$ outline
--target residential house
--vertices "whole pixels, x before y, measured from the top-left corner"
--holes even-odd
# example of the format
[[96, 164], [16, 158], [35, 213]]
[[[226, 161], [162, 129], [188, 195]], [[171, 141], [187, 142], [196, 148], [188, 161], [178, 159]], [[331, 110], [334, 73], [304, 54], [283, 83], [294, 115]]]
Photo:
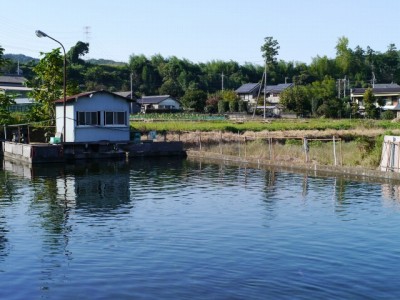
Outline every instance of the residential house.
[[141, 111], [141, 107], [137, 102], [136, 98], [130, 91], [127, 91], [123, 92], [115, 92], [115, 94], [126, 98], [132, 100], [130, 104], [130, 114], [135, 114], [140, 112]]
[[34, 100], [29, 97], [29, 93], [32, 89], [25, 86], [27, 79], [22, 76], [16, 75], [8, 75], [6, 76], [0, 76], [0, 92], [4, 92], [4, 93], [13, 97], [16, 103], [10, 107], [10, 111], [27, 111], [34, 104]]
[[137, 103], [141, 105], [142, 111], [144, 112], [150, 109], [159, 110], [177, 110], [181, 109], [181, 103], [170, 96], [168, 95], [161, 95], [159, 96], [141, 96], [143, 97], [139, 99], [138, 98]]
[[[262, 100], [265, 94], [266, 99], [265, 108], [268, 112], [268, 115], [279, 115], [281, 110], [279, 106], [280, 99], [280, 95], [284, 90], [293, 86], [293, 83], [287, 83], [275, 85], [268, 85], [264, 88], [260, 88], [260, 83], [247, 83], [238, 88], [235, 92], [241, 99], [253, 105], [257, 104], [257, 100], [258, 94]], [[259, 110], [263, 110], [265, 105], [258, 105], [256, 108]], [[250, 106], [250, 110], [252, 109]]]
[[285, 90], [294, 86], [294, 84], [292, 83], [282, 83], [284, 84], [271, 85], [267, 85], [265, 89], [266, 99], [267, 103], [271, 104], [269, 105], [274, 105], [279, 104], [280, 100], [280, 94]]
[[255, 104], [259, 93], [260, 93], [260, 84], [258, 83], [247, 83], [240, 86], [237, 90], [236, 88], [235, 92], [242, 100], [247, 102], [250, 104]]
[[[377, 100], [382, 100], [383, 103], [382, 110], [388, 110], [399, 111], [400, 109], [398, 108], [400, 96], [400, 86], [397, 84], [391, 83], [389, 84], [374, 84], [372, 91], [375, 97], [377, 102], [380, 102]], [[357, 103], [361, 112], [365, 109], [363, 100], [364, 94], [367, 89], [365, 88], [355, 88], [351, 90], [350, 95], [352, 103]]]
[[[65, 142], [81, 143], [107, 141], [114, 142], [125, 142], [130, 140], [129, 113], [131, 100], [114, 93], [102, 90], [100, 91], [86, 92], [67, 97], [65, 104], [63, 99], [56, 100], [56, 131], [63, 134], [64, 121], [66, 125], [65, 129]], [[64, 108], [66, 112], [64, 119]]]

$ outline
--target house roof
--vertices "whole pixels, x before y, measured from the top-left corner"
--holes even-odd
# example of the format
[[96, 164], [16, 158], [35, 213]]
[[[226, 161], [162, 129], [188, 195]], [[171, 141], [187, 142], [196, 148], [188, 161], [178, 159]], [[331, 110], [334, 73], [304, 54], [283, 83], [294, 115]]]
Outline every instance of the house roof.
[[244, 84], [234, 91], [237, 92], [235, 93], [242, 94], [251, 93], [255, 91], [255, 90], [259, 88], [260, 84], [258, 83], [248, 83]]
[[168, 95], [158, 95], [160, 96], [154, 95], [156, 96], [141, 96], [143, 97], [139, 99], [138, 98], [137, 103], [142, 104], [157, 104], [167, 99], [172, 98]]
[[280, 93], [286, 89], [293, 86], [293, 83], [281, 83], [283, 84], [272, 85], [266, 86], [265, 91], [267, 93]]
[[[126, 91], [122, 92], [115, 92], [115, 94], [116, 94], [123, 97], [128, 98], [130, 99], [131, 97], [131, 92], [129, 91]], [[135, 98], [134, 96], [133, 98]]]
[[[69, 96], [66, 97], [66, 102], [72, 102], [76, 101], [80, 98], [86, 97], [90, 97], [90, 96], [95, 94], [102, 93], [108, 94], [116, 97], [121, 98], [129, 102], [131, 101], [131, 100], [125, 97], [119, 95], [115, 93], [104, 90], [99, 90], [101, 91], [93, 91], [85, 92]], [[64, 98], [53, 101], [57, 104], [62, 103], [64, 103]]]
[[[400, 94], [400, 85], [395, 84], [391, 83], [392, 84], [375, 84], [373, 89], [372, 90], [374, 94], [388, 94], [392, 93], [396, 94]], [[368, 88], [355, 88], [351, 91], [354, 96], [354, 94], [363, 95], [367, 89]]]
[[31, 91], [34, 89], [26, 87], [22, 86], [13, 86], [1, 85], [0, 83], [0, 90], [11, 91]]
[[19, 76], [0, 76], [0, 84], [3, 85], [14, 85], [12, 86], [18, 85], [23, 86], [24, 84], [27, 80], [25, 77]]

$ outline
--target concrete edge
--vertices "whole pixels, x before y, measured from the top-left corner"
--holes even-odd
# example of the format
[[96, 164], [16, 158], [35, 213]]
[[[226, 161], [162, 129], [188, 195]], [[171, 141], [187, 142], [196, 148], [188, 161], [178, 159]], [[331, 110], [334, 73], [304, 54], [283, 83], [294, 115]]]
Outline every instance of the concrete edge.
[[309, 164], [303, 164], [281, 161], [272, 161], [254, 158], [232, 156], [200, 151], [187, 150], [187, 157], [190, 159], [204, 159], [216, 161], [223, 161], [241, 165], [244, 164], [257, 168], [264, 167], [272, 167], [287, 171], [298, 172], [311, 172], [316, 175], [336, 175], [355, 178], [360, 178], [377, 181], [400, 181], [400, 173], [392, 172], [385, 172], [378, 170], [356, 167], [332, 166], [319, 165], [311, 163]]

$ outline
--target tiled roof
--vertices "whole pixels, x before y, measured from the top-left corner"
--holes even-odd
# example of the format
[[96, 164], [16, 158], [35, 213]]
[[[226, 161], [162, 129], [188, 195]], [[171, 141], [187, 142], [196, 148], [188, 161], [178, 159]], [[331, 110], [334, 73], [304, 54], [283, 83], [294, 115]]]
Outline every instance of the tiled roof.
[[[122, 98], [127, 101], [130, 101], [130, 99], [126, 98], [115, 93], [103, 90], [99, 90], [101, 91], [93, 91], [85, 92], [69, 96], [66, 97], [66, 102], [73, 102], [83, 97], [89, 97], [94, 94], [100, 93], [104, 93], [117, 97]], [[64, 98], [53, 101], [56, 103], [62, 103], [64, 102]]]
[[293, 83], [282, 83], [284, 84], [273, 85], [267, 86], [265, 90], [266, 90], [266, 93], [280, 93], [286, 89], [293, 86]]
[[137, 103], [142, 104], [157, 104], [171, 97], [168, 95], [161, 95], [159, 96], [141, 96], [143, 97], [139, 99], [138, 98]]
[[123, 97], [131, 99], [130, 98], [131, 96], [131, 92], [129, 91], [125, 91], [127, 92], [115, 92], [115, 94], [116, 94]]
[[21, 76], [0, 76], [0, 82], [3, 86], [5, 84], [20, 85], [22, 86], [27, 80], [27, 79]]
[[[400, 86], [396, 84], [375, 84], [373, 89], [372, 90], [374, 94], [379, 94], [396, 93], [400, 93]], [[368, 88], [356, 88], [352, 89], [352, 94], [364, 94], [367, 89]]]
[[251, 93], [255, 91], [255, 90], [259, 88], [260, 84], [258, 83], [246, 83], [248, 84], [243, 84], [242, 86], [235, 90], [236, 93], [241, 94]]

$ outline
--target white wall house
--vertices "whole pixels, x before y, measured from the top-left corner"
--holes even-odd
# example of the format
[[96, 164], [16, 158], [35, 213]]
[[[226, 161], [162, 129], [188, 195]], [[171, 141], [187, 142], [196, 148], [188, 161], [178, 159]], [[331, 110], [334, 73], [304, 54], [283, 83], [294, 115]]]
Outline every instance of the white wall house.
[[[130, 100], [116, 94], [105, 91], [95, 91], [93, 92], [87, 92], [67, 97], [65, 105], [66, 116], [65, 120], [66, 126], [65, 142], [73, 142], [77, 143], [82, 142], [117, 141], [121, 142], [130, 140], [129, 114], [130, 104]], [[64, 121], [64, 99], [55, 100], [56, 108], [56, 129], [57, 133], [63, 133]]]
[[240, 86], [237, 90], [236, 88], [235, 92], [242, 100], [247, 102], [251, 104], [255, 104], [257, 100], [257, 97], [260, 92], [260, 84], [258, 83], [247, 83]]
[[144, 96], [136, 101], [136, 102], [142, 106], [142, 110], [145, 111], [148, 109], [165, 110], [177, 110], [181, 109], [181, 105], [180, 102], [174, 99], [168, 95], [162, 95], [158, 96]]

